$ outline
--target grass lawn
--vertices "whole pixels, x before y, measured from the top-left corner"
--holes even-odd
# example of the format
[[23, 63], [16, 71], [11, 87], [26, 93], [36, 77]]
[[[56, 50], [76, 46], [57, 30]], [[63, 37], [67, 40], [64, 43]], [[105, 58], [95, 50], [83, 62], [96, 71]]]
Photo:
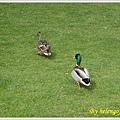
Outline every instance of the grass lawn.
[[[120, 117], [120, 50], [120, 3], [0, 3], [0, 117], [75, 117], [79, 118], [84, 117]], [[85, 67], [89, 70], [92, 79], [90, 88], [82, 85], [82, 87], [79, 91], [77, 84], [71, 76], [71, 72], [77, 61], [73, 58], [76, 53], [80, 53], [82, 56], [81, 66]], [[43, 55], [37, 55], [36, 44], [38, 40], [37, 34], [38, 30], [42, 32], [43, 39], [48, 40], [51, 45], [52, 51], [52, 56], [46, 57]]]

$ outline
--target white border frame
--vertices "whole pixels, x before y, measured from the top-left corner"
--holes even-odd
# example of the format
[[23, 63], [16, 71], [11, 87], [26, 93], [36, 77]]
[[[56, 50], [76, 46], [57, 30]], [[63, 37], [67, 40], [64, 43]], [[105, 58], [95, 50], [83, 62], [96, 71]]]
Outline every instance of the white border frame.
[[107, 0], [0, 0], [0, 2], [19, 2], [17, 3], [24, 2], [30, 3], [33, 2], [31, 3], [40, 2], [53, 2], [57, 3], [58, 1], [58, 3], [62, 2], [63, 3], [67, 3], [65, 2], [69, 3], [72, 2], [70, 3], [82, 2], [80, 3], [84, 2], [82, 3], [87, 2], [91, 2], [95, 3], [102, 2], [100, 3], [110, 2], [108, 3], [114, 2], [112, 3], [120, 2], [120, 0], [113, 0], [115, 1], [109, 0], [111, 1]]

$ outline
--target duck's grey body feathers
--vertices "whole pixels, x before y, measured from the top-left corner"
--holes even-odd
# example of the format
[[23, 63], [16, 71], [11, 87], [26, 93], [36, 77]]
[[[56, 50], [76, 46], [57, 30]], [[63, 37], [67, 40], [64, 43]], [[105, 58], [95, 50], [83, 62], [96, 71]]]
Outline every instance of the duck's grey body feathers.
[[38, 32], [39, 41], [37, 42], [38, 54], [41, 54], [42, 53], [48, 56], [52, 55], [51, 54], [51, 49], [50, 44], [46, 41], [48, 40], [43, 40], [42, 37], [41, 32]]
[[89, 86], [90, 84], [90, 75], [87, 69], [85, 68], [83, 68], [79, 66], [75, 66], [72, 71], [71, 74], [73, 78], [74, 78], [76, 82], [79, 82], [86, 86]]

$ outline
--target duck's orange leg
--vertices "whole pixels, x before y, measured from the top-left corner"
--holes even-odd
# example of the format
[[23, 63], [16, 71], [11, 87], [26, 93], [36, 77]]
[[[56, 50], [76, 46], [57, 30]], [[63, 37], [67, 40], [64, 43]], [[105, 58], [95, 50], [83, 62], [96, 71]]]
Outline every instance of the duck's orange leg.
[[78, 83], [78, 87], [80, 90], [80, 82], [76, 82]]

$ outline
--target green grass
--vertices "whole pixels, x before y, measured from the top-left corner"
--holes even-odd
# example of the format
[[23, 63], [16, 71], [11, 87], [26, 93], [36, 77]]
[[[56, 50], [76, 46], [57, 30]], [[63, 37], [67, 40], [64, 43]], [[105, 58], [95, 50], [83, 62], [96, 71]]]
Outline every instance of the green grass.
[[[120, 3], [47, 3], [0, 3], [0, 117], [120, 117], [120, 79], [120, 55], [119, 51], [120, 47]], [[92, 78], [91, 85], [90, 87], [82, 86], [82, 90], [79, 90], [76, 83], [71, 76], [72, 69], [76, 63], [76, 60], [72, 58], [76, 53], [80, 53], [82, 56], [82, 66], [88, 68]], [[52, 57], [38, 56], [37, 54], [36, 43], [38, 39], [36, 35], [38, 31], [42, 31], [43, 38], [50, 42], [52, 49]], [[102, 111], [102, 109], [109, 110], [109, 112]], [[99, 111], [95, 115], [95, 110]]]

